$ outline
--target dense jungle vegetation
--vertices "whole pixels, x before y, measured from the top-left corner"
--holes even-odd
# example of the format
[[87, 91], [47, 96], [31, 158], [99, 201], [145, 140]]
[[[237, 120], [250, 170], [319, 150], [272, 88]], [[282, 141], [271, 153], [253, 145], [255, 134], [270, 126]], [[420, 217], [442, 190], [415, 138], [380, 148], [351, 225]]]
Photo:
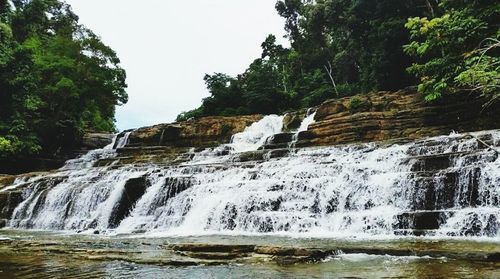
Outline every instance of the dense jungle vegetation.
[[[376, 90], [395, 90], [414, 85], [431, 101], [438, 99], [446, 92], [471, 91], [484, 95], [493, 103], [499, 98], [500, 36], [500, 2], [491, 0], [282, 0], [276, 2], [276, 10], [284, 19], [290, 47], [280, 46], [273, 35], [269, 35], [262, 44], [262, 55], [253, 61], [243, 73], [234, 77], [223, 73], [207, 74], [204, 79], [210, 94], [197, 109], [180, 114], [178, 120], [214, 115], [236, 115], [258, 113], [280, 113], [287, 110], [318, 105], [325, 100]], [[78, 23], [78, 18], [64, 2], [56, 0], [0, 0], [0, 159], [27, 158], [39, 153], [55, 155], [71, 147], [85, 130], [113, 131], [115, 107], [127, 102], [125, 73], [115, 52], [107, 46], [90, 30]]]
[[56, 0], [0, 0], [0, 159], [29, 157], [41, 153], [55, 155], [72, 146], [85, 130], [113, 131], [115, 107], [127, 102], [126, 85], [125, 81], [126, 75], [115, 52], [107, 46], [91, 31], [78, 23], [78, 18], [67, 4]]
[[285, 27], [291, 47], [287, 48], [277, 44], [275, 36], [269, 35], [262, 44], [262, 56], [254, 60], [243, 73], [234, 77], [221, 73], [207, 74], [204, 79], [211, 96], [204, 99], [199, 108], [180, 114], [178, 120], [214, 115], [234, 115], [258, 113], [280, 113], [289, 109], [315, 106], [328, 99], [377, 90], [395, 90], [410, 86], [417, 86], [429, 102], [439, 99], [446, 92], [463, 92], [472, 91], [487, 97], [491, 103], [500, 98], [500, 2], [495, 0], [320, 0], [313, 1], [301, 0], [281, 0], [276, 3], [276, 11], [285, 19]]

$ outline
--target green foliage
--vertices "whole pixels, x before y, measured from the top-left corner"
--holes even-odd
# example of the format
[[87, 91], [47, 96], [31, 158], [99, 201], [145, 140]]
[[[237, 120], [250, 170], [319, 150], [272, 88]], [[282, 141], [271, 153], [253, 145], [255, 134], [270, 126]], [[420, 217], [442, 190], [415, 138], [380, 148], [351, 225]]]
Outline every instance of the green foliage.
[[291, 47], [287, 48], [277, 44], [274, 36], [270, 35], [262, 44], [262, 56], [254, 61], [243, 74], [233, 77], [222, 74], [216, 74], [206, 77], [207, 86], [211, 94], [198, 109], [180, 114], [178, 120], [211, 115], [232, 115], [252, 113], [281, 113], [287, 110], [315, 106], [328, 99], [349, 96], [376, 90], [395, 90], [414, 85], [424, 94], [427, 101], [434, 101], [446, 93], [467, 89], [479, 91], [493, 101], [499, 99], [499, 34], [500, 2], [493, 0], [474, 1], [384, 0], [278, 0], [275, 8], [285, 20], [285, 28]]
[[[493, 1], [460, 1], [446, 0], [439, 3], [439, 15], [431, 19], [424, 17], [411, 17], [405, 25], [411, 34], [411, 42], [404, 46], [405, 52], [415, 58], [414, 64], [408, 68], [409, 72], [415, 75], [419, 80], [418, 90], [426, 95], [426, 101], [433, 101], [440, 98], [444, 93], [473, 88], [484, 93], [498, 91], [498, 50], [494, 50], [494, 42], [498, 41], [498, 20], [500, 16], [500, 3]], [[484, 48], [480, 47], [485, 40], [491, 43]]]
[[114, 131], [115, 106], [127, 102], [125, 71], [119, 66], [120, 62], [114, 51], [102, 43], [96, 35], [78, 23], [78, 17], [73, 13], [68, 5], [56, 0], [32, 0], [28, 1], [12, 1], [13, 6], [3, 1], [0, 11], [0, 157], [9, 158], [28, 156], [41, 152], [54, 154], [72, 146], [84, 130]]
[[252, 63], [244, 73], [235, 77], [230, 77], [220, 74], [209, 76], [221, 80], [220, 84], [206, 83], [211, 95], [204, 100], [201, 108], [179, 115], [178, 120], [210, 115], [231, 115], [253, 113], [281, 113], [287, 110], [315, 106], [328, 99], [352, 95], [375, 90], [394, 90], [413, 84], [413, 79], [405, 70], [411, 63], [410, 58], [405, 55], [401, 46], [409, 42], [409, 31], [405, 29], [404, 24], [409, 17], [424, 16], [428, 11], [420, 0], [401, 1], [397, 0], [322, 0], [314, 1], [292, 0], [277, 1], [276, 10], [285, 20], [285, 28], [292, 47], [286, 48], [277, 44], [274, 36], [270, 35], [262, 44], [262, 55]]
[[[497, 102], [500, 97], [500, 56], [498, 55], [500, 51], [500, 39], [488, 39], [485, 47], [477, 49], [468, 56], [465, 62], [466, 66], [466, 69], [455, 77], [455, 81], [461, 86], [470, 88], [475, 91], [478, 91], [485, 96], [490, 99], [489, 103]], [[500, 31], [497, 34], [497, 38], [499, 37]]]

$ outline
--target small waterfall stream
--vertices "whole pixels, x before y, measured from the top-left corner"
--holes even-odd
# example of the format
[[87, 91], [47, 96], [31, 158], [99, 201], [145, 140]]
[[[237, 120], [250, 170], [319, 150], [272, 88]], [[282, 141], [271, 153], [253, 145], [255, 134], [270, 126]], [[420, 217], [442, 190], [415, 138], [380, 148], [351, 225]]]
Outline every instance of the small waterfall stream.
[[[231, 143], [196, 153], [191, 161], [178, 165], [135, 165], [92, 167], [97, 160], [116, 156], [112, 145], [70, 161], [61, 170], [47, 175], [31, 177], [15, 183], [26, 185], [22, 202], [15, 210], [10, 223], [11, 228], [81, 231], [92, 230], [122, 233], [146, 232], [167, 235], [242, 234], [278, 234], [309, 237], [391, 237], [419, 235], [441, 237], [483, 237], [500, 241], [500, 161], [498, 153], [482, 146], [474, 136], [486, 140], [494, 146], [500, 146], [500, 131], [487, 131], [475, 133], [473, 138], [458, 134], [427, 139], [400, 145], [380, 145], [375, 143], [298, 149], [280, 158], [244, 161], [239, 160], [241, 153], [255, 152], [270, 136], [281, 132], [283, 117], [269, 116], [247, 128], [244, 132], [234, 135]], [[315, 119], [312, 113], [303, 123], [306, 128]]]
[[292, 139], [292, 140], [289, 145], [289, 148], [294, 148], [299, 139], [299, 134], [304, 131], [307, 131], [310, 124], [314, 123], [315, 120], [314, 120], [316, 113], [315, 111], [313, 112], [308, 111], [308, 115], [305, 117], [300, 126], [298, 130], [293, 134]]

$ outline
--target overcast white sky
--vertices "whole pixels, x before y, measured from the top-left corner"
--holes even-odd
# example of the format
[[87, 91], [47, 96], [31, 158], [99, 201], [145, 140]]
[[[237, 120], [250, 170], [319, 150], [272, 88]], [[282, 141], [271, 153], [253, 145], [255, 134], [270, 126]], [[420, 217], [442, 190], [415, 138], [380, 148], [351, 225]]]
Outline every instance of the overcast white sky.
[[204, 73], [222, 72], [234, 75], [242, 72], [250, 62], [261, 55], [260, 45], [268, 34], [275, 34], [280, 42], [286, 44], [286, 40], [282, 39], [284, 22], [277, 14], [274, 8], [276, 0], [94, 0], [67, 0], [82, 23], [101, 36], [102, 40], [116, 51], [127, 73], [129, 103], [117, 109], [117, 126], [120, 130], [161, 123], [172, 122], [179, 113], [200, 106], [202, 98], [208, 96], [203, 80]]

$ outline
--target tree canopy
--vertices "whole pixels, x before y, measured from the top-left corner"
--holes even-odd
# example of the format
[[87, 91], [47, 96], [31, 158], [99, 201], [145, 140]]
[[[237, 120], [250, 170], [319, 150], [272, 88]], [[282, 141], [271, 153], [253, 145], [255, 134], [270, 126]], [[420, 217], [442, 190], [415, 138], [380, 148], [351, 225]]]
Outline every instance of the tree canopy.
[[[481, 1], [427, 0], [281, 0], [276, 2], [276, 10], [285, 20], [285, 28], [290, 44], [288, 48], [278, 45], [273, 35], [268, 36], [262, 44], [262, 56], [258, 58], [240, 75], [233, 77], [220, 73], [207, 75], [205, 79], [210, 95], [199, 108], [179, 115], [178, 120], [211, 115], [234, 115], [252, 113], [280, 113], [291, 109], [315, 106], [328, 99], [379, 90], [394, 90], [416, 85], [429, 102], [440, 97], [441, 93], [473, 88], [483, 92], [498, 92], [498, 66], [499, 2], [492, 0]], [[492, 93], [489, 97], [499, 95]]]
[[411, 42], [404, 46], [405, 52], [412, 56], [416, 59], [408, 71], [419, 78], [419, 91], [425, 94], [428, 101], [432, 101], [441, 97], [443, 93], [461, 90], [474, 90], [486, 95], [494, 101], [499, 97], [500, 92], [500, 3], [494, 0], [474, 1], [465, 1], [443, 0], [437, 7], [435, 16], [431, 18], [423, 17], [410, 18], [405, 26], [411, 31]]
[[120, 66], [120, 61], [114, 51], [103, 43], [97, 35], [77, 22], [78, 18], [66, 3], [55, 0], [0, 0], [0, 158], [31, 156], [40, 153], [54, 154], [72, 146], [84, 130], [113, 131], [115, 106], [127, 103], [126, 82], [126, 73]]

